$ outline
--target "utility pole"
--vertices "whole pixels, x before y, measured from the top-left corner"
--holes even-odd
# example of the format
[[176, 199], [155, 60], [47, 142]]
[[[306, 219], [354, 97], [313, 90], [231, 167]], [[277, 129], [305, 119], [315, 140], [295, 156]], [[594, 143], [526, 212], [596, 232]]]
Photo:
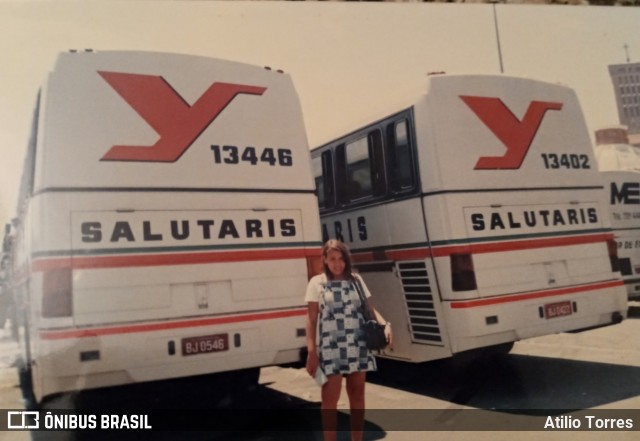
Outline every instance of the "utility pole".
[[628, 52], [629, 47], [627, 43], [625, 43], [623, 47], [625, 51], [626, 55], [626, 62], [628, 63], [630, 62], [629, 51]]
[[504, 73], [504, 69], [502, 55], [500, 39], [498, 23], [497, 17], [496, 6], [496, 2], [492, 2], [493, 12], [495, 31], [497, 43], [498, 52], [500, 68], [500, 73]]

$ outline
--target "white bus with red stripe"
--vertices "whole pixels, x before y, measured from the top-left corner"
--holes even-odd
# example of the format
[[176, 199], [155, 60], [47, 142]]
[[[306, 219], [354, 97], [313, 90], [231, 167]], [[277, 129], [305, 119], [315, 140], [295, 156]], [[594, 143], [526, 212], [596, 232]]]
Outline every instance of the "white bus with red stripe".
[[628, 299], [640, 300], [640, 170], [621, 170], [615, 171], [602, 171], [610, 207], [611, 222], [618, 250], [619, 266], [627, 291]]
[[618, 248], [618, 253], [621, 273], [626, 287], [629, 299], [640, 299], [640, 148], [634, 146], [629, 143], [626, 127], [613, 127], [596, 131], [597, 144], [595, 150], [596, 157], [600, 170], [605, 181], [605, 186], [610, 207], [611, 223]]
[[279, 71], [204, 57], [158, 53], [110, 51], [61, 54], [40, 93], [19, 198], [19, 221], [12, 249], [15, 293], [25, 306], [25, 358], [37, 400], [60, 392], [220, 372], [244, 370], [299, 361], [304, 338], [306, 307], [301, 296], [320, 248], [320, 225], [308, 147], [300, 104], [290, 76]]
[[335, 237], [350, 245], [354, 259], [384, 315], [394, 326], [394, 347], [383, 352], [381, 356], [416, 362], [442, 358], [477, 348], [510, 348], [516, 340], [560, 332], [581, 330], [617, 323], [626, 316], [627, 300], [618, 268], [606, 197], [593, 154], [590, 137], [575, 93], [567, 87], [505, 76], [443, 75], [430, 77], [426, 95], [312, 151], [324, 239]]

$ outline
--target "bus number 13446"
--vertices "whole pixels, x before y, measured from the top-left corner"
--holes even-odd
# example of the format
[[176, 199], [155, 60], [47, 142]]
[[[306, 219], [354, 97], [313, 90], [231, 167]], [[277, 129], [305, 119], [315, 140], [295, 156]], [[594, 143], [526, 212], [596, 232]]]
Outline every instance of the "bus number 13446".
[[229, 145], [220, 146], [218, 145], [211, 145], [211, 149], [213, 153], [215, 163], [219, 164], [223, 163], [230, 164], [248, 163], [252, 165], [257, 165], [260, 163], [265, 163], [271, 166], [277, 165], [282, 166], [289, 167], [293, 165], [292, 150], [284, 148], [277, 149], [266, 147], [260, 151], [254, 147], [248, 146], [241, 151], [237, 146]]

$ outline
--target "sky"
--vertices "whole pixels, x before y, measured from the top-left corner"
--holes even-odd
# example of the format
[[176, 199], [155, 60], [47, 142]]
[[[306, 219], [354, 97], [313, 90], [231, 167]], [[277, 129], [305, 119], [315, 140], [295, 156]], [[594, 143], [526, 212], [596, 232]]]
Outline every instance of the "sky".
[[512, 5], [405, 3], [268, 2], [161, 0], [134, 1], [64, 0], [46, 1], [0, 0], [0, 222], [4, 224], [14, 216], [20, 175], [38, 88], [55, 62], [57, 54], [71, 49], [116, 50], [145, 50], [200, 55], [283, 69], [292, 76], [302, 104], [309, 143], [311, 148], [395, 110], [424, 91], [428, 72], [498, 74], [502, 71], [507, 75], [521, 76], [568, 85], [577, 91], [590, 131], [619, 123], [608, 65], [631, 61], [640, 63], [640, 8], [544, 5]]

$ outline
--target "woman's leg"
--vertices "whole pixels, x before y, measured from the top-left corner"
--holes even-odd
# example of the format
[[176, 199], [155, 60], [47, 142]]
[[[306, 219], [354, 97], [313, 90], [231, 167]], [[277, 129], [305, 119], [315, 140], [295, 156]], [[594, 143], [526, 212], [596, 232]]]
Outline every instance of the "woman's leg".
[[347, 376], [346, 388], [349, 399], [351, 414], [351, 435], [352, 441], [361, 441], [363, 438], [365, 404], [365, 394], [366, 372], [356, 372]]
[[322, 387], [321, 395], [322, 399], [321, 411], [322, 413], [322, 420], [324, 432], [324, 441], [336, 441], [337, 437], [337, 405], [340, 397], [342, 384], [342, 375], [329, 375], [326, 382]]

